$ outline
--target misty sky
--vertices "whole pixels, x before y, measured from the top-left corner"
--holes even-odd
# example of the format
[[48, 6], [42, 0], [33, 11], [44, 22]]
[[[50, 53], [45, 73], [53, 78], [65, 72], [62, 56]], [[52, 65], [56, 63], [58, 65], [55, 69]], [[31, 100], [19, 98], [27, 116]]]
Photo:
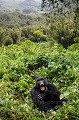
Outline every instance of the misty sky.
[[[14, 1], [17, 1], [18, 2], [18, 1], [25, 1], [25, 0], [14, 0]], [[34, 0], [40, 2], [41, 0]], [[9, 0], [5, 0], [5, 1], [9, 1]], [[10, 1], [11, 1], [11, 0]], [[13, 1], [13, 0], [12, 1]]]

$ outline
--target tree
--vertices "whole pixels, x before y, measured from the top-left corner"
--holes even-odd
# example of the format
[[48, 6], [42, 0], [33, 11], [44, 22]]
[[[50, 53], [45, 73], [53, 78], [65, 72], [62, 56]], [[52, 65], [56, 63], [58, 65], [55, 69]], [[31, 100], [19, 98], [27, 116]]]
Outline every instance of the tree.
[[2, 28], [0, 28], [0, 46], [2, 46], [2, 44], [3, 34], [4, 32]]
[[11, 37], [7, 35], [7, 36], [4, 37], [3, 44], [6, 46], [13, 44], [13, 41]]
[[[63, 47], [67, 48], [69, 46], [74, 43], [74, 39], [77, 38], [78, 38], [79, 34], [79, 8], [78, 3], [79, 5], [79, 0], [42, 0], [42, 7], [49, 7], [50, 9], [49, 8], [50, 12], [50, 20], [51, 18], [50, 22], [51, 22], [50, 28], [52, 32], [53, 37], [54, 37], [57, 42], [62, 44], [63, 46]], [[54, 20], [55, 18], [55, 22]]]
[[11, 37], [13, 40], [13, 44], [19, 43], [20, 41], [21, 36], [21, 32], [17, 29], [16, 30], [12, 30], [11, 33]]
[[33, 32], [34, 38], [34, 42], [46, 41], [46, 35], [44, 35], [42, 31], [38, 30], [37, 30]]

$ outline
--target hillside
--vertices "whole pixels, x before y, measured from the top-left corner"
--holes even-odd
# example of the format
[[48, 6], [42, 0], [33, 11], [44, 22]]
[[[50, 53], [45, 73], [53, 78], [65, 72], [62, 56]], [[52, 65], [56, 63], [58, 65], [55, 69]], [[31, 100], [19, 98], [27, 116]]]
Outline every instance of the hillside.
[[11, 0], [1, 0], [0, 3], [0, 11], [4, 12], [2, 11], [7, 12], [9, 12], [18, 11], [27, 13], [32, 12], [30, 13], [35, 12], [37, 12], [39, 9], [39, 12], [41, 8], [40, 7], [41, 5], [39, 1], [31, 0], [27, 1], [29, 0], [20, 0], [22, 1], [14, 0], [9, 1]]

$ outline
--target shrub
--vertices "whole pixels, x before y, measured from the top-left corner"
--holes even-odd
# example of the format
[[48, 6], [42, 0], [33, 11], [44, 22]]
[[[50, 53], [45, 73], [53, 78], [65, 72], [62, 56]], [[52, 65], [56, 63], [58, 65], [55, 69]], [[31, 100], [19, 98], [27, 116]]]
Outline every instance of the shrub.
[[3, 39], [3, 44], [6, 46], [13, 44], [13, 39], [9, 36], [5, 36], [4, 41]]
[[34, 42], [46, 41], [46, 35], [42, 34], [44, 33], [39, 30], [37, 30], [33, 32], [34, 38]]

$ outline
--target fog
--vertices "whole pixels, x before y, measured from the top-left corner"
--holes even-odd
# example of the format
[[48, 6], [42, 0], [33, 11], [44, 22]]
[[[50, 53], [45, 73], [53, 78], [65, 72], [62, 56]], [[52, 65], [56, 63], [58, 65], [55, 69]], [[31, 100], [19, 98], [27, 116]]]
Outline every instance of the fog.
[[[15, 2], [26, 1], [24, 0], [1, 0], [4, 1], [17, 1]], [[42, 1], [40, 0], [34, 0], [40, 2]]]

